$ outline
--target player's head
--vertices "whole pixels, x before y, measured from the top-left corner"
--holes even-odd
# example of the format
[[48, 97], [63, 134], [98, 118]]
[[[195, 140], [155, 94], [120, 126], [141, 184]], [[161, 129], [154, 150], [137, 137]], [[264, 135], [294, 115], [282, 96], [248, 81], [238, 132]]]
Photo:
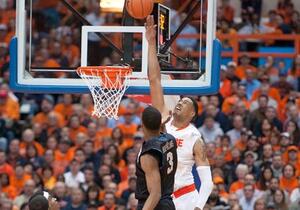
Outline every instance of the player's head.
[[178, 102], [176, 106], [175, 107], [173, 114], [175, 118], [186, 120], [187, 120], [188, 118], [189, 122], [191, 122], [196, 119], [196, 118], [198, 115], [198, 104], [196, 100], [192, 97], [182, 97]]
[[160, 130], [162, 117], [160, 111], [155, 108], [151, 106], [150, 106], [146, 108], [145, 109], [142, 114], [142, 126], [144, 130], [152, 132], [157, 132]]
[[30, 210], [44, 210], [49, 208], [49, 204], [47, 199], [43, 194], [42, 192], [38, 192], [36, 193], [30, 198], [28, 203], [29, 209]]

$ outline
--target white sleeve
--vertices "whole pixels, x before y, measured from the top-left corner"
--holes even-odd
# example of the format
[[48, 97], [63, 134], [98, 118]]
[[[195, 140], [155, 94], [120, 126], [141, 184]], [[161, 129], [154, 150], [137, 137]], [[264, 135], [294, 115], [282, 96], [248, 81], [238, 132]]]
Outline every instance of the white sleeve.
[[196, 206], [197, 207], [201, 209], [203, 209], [211, 193], [213, 188], [213, 184], [211, 172], [210, 166], [198, 166], [197, 169], [197, 171], [199, 175], [201, 183], [201, 186], [199, 192], [199, 199]]

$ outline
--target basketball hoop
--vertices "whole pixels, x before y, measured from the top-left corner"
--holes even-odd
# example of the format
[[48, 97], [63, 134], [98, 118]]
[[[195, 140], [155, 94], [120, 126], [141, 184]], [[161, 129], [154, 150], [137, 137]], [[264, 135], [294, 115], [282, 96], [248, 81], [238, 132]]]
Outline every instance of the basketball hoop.
[[132, 68], [125, 66], [91, 66], [87, 67], [80, 67], [77, 69], [77, 73], [85, 82], [88, 86], [93, 97], [94, 103], [94, 110], [92, 115], [99, 117], [104, 117], [118, 119], [118, 113], [119, 105], [123, 96], [125, 92], [128, 87], [128, 77], [132, 72]]

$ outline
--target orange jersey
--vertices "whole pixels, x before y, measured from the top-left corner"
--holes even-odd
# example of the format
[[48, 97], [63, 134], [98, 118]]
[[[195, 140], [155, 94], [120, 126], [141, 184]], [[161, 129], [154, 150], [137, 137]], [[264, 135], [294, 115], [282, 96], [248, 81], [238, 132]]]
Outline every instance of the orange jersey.
[[20, 118], [19, 107], [19, 103], [16, 101], [12, 99], [8, 96], [6, 100], [2, 106], [0, 103], [0, 117], [8, 118], [9, 119], [14, 120], [18, 120]]
[[26, 181], [31, 179], [31, 176], [27, 174], [25, 174], [21, 177], [23, 178], [18, 179], [14, 174], [11, 178], [10, 176], [10, 185], [14, 187], [15, 187], [16, 191], [17, 189], [18, 195], [23, 189], [24, 184], [25, 186]]
[[234, 193], [238, 190], [243, 189], [244, 185], [244, 182], [238, 181], [236, 181], [232, 183], [229, 190], [230, 193]]
[[282, 176], [280, 179], [280, 188], [285, 190], [290, 194], [294, 189], [298, 187], [298, 182], [296, 177], [294, 177], [290, 179], [289, 180]]
[[14, 174], [14, 170], [12, 166], [10, 164], [6, 163], [2, 164], [4, 165], [0, 165], [0, 174], [4, 173], [8, 175], [8, 176], [12, 176]]
[[[39, 156], [42, 156], [44, 154], [44, 150], [43, 146], [39, 143], [35, 141], [33, 142], [32, 142], [34, 146], [37, 150]], [[28, 144], [24, 142], [21, 142], [19, 148], [20, 146], [20, 154], [24, 156], [25, 154], [26, 156], [26, 148]]]

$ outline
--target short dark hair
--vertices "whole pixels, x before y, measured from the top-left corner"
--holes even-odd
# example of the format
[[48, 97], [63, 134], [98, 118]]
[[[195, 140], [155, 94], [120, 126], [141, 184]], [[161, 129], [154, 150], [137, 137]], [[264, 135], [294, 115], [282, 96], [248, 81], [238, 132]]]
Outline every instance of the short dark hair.
[[49, 208], [49, 204], [47, 198], [43, 196], [42, 192], [39, 192], [35, 194], [29, 199], [28, 206], [29, 206], [29, 210], [47, 210]]
[[151, 106], [149, 106], [143, 111], [142, 116], [142, 122], [146, 129], [148, 129], [152, 131], [156, 131], [160, 129], [161, 125], [161, 123], [162, 117], [160, 111], [155, 108]]

